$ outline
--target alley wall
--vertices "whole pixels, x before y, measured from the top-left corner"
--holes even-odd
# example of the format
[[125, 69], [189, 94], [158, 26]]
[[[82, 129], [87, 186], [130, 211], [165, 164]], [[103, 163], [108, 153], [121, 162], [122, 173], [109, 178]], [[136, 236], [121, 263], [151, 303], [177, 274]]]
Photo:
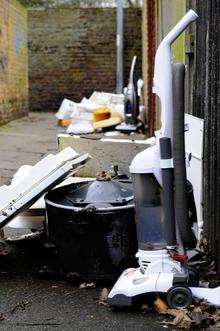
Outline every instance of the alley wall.
[[28, 62], [27, 39], [27, 9], [17, 0], [1, 0], [0, 11], [0, 125], [9, 121], [27, 114], [28, 110]]
[[[80, 101], [84, 96], [89, 97], [94, 90], [110, 92], [114, 92], [116, 87], [116, 8], [82, 8], [73, 6], [56, 6], [48, 7], [44, 6], [36, 6], [29, 7], [28, 13], [29, 45], [29, 58], [30, 110], [51, 111], [57, 110], [61, 102], [64, 97], [76, 101]], [[124, 15], [124, 42], [125, 78], [124, 83], [127, 84], [129, 70], [133, 56], [137, 54], [139, 62], [139, 67], [141, 72], [142, 45], [141, 26], [142, 17], [140, 8], [126, 8]]]

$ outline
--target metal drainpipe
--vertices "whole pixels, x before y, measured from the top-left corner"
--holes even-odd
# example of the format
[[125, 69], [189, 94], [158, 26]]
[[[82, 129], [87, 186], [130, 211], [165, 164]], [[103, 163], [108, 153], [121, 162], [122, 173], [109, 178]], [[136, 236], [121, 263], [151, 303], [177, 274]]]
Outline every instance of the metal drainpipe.
[[117, 84], [116, 89], [117, 93], [123, 93], [123, 15], [124, 17], [123, 8], [123, 0], [117, 0], [117, 34], [116, 38], [117, 54], [117, 73], [116, 80]]

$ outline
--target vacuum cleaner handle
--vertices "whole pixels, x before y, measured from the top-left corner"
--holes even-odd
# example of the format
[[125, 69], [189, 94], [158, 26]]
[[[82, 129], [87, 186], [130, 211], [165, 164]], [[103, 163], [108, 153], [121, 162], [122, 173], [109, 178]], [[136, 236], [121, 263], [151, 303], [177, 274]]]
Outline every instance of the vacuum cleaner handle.
[[162, 41], [159, 46], [157, 50], [155, 58], [154, 77], [154, 81], [153, 92], [157, 94], [160, 99], [161, 105], [161, 122], [162, 126], [159, 132], [159, 136], [166, 137], [173, 139], [173, 104], [172, 81], [172, 66], [171, 45], [177, 38], [187, 27], [190, 23], [197, 19], [198, 15], [192, 10], [189, 10], [187, 13], [167, 35]]
[[135, 67], [137, 59], [137, 58], [136, 54], [133, 58], [130, 71], [129, 78], [129, 83], [134, 81], [133, 80], [133, 79]]
[[186, 14], [174, 27], [166, 36], [162, 41], [161, 44], [169, 44], [171, 45], [177, 38], [187, 27], [187, 26], [198, 18], [198, 16], [194, 10], [190, 9]]

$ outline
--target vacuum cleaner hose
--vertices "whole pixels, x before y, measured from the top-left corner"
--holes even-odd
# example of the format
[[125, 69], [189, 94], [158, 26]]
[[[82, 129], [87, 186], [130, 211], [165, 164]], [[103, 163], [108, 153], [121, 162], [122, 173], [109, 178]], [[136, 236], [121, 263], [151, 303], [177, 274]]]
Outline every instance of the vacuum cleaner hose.
[[175, 216], [177, 225], [179, 230], [179, 234], [181, 238], [183, 244], [186, 248], [191, 249], [195, 248], [197, 241], [189, 220], [189, 207], [187, 203], [187, 181], [186, 177], [185, 154], [185, 146], [184, 123], [184, 89], [185, 67], [183, 64], [173, 64], [173, 96], [174, 100], [173, 129], [173, 155], [174, 167], [175, 189]]
[[[176, 228], [175, 219], [174, 196], [174, 183], [173, 168], [164, 166], [161, 170], [162, 174], [163, 189], [162, 192], [164, 211], [164, 231], [165, 237], [167, 244], [167, 246], [171, 247], [175, 247], [177, 243], [176, 242]], [[160, 138], [160, 153], [161, 161], [168, 161], [172, 159], [171, 139], [167, 137], [162, 137], [164, 138]]]

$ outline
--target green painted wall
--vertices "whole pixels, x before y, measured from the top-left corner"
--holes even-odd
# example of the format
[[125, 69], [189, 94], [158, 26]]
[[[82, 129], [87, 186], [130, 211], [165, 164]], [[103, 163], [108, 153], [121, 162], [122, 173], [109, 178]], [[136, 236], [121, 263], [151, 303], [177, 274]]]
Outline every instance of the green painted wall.
[[[183, 17], [186, 12], [186, 1], [184, 0], [158, 0], [158, 35], [159, 39], [158, 41], [162, 40], [163, 38], [179, 20]], [[185, 62], [185, 52], [184, 48], [185, 42], [185, 34], [182, 34], [176, 41], [173, 45], [173, 52], [175, 60], [175, 62]]]

